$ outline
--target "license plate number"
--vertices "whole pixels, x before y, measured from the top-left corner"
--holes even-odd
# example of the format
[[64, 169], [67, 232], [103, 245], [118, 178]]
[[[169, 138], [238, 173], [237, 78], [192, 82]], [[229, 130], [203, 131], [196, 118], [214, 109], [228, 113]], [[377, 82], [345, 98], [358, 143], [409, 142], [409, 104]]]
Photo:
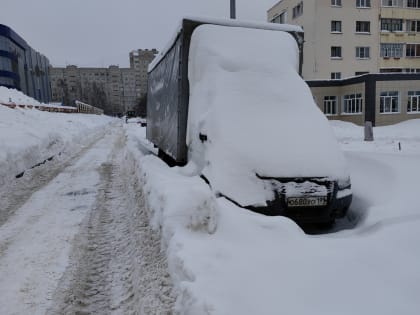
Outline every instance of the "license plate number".
[[317, 196], [313, 197], [290, 197], [287, 199], [287, 203], [288, 207], [307, 207], [326, 206], [327, 204], [327, 197], [325, 196]]

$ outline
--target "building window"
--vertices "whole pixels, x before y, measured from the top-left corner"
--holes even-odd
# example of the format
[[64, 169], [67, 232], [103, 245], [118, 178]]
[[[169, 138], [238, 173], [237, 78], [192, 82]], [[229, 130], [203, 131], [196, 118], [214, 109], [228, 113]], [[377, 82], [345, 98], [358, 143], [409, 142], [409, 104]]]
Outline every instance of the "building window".
[[341, 79], [341, 72], [331, 72], [330, 78], [333, 80], [336, 80]]
[[382, 6], [389, 7], [402, 7], [403, 5], [403, 0], [382, 0]]
[[403, 20], [401, 19], [381, 19], [381, 31], [402, 31], [403, 29]]
[[356, 33], [370, 33], [370, 22], [368, 21], [356, 21]]
[[342, 22], [340, 21], [331, 21], [331, 32], [334, 33], [341, 33], [342, 31]]
[[399, 112], [399, 96], [398, 91], [388, 91], [384, 92], [380, 92], [380, 113], [395, 113]]
[[356, 47], [356, 58], [361, 59], [369, 59], [370, 57], [370, 47]]
[[420, 32], [420, 20], [407, 20], [407, 32]]
[[303, 1], [301, 1], [298, 5], [294, 7], [292, 13], [293, 11], [293, 18], [296, 18], [302, 15], [303, 13]]
[[341, 8], [342, 5], [341, 0], [331, 0], [331, 5], [334, 6], [340, 6]]
[[362, 113], [363, 101], [361, 92], [356, 94], [352, 94], [344, 95], [343, 98], [343, 113], [348, 114], [358, 114]]
[[420, 44], [407, 44], [406, 47], [406, 57], [420, 57]]
[[287, 21], [287, 11], [283, 11], [282, 13], [278, 15], [273, 17], [271, 21], [272, 23], [285, 24]]
[[408, 95], [407, 112], [416, 113], [420, 113], [420, 91], [410, 91], [409, 90]]
[[380, 73], [400, 73], [405, 71], [401, 68], [380, 68]]
[[331, 46], [331, 58], [342, 58], [341, 47], [342, 46]]
[[407, 0], [407, 7], [410, 8], [420, 8], [420, 0]]
[[355, 76], [361, 76], [359, 75], [369, 74], [369, 72], [367, 71], [357, 71], [359, 72], [355, 72]]
[[0, 56], [0, 71], [7, 71], [11, 72], [12, 70], [12, 63], [11, 59], [6, 57]]
[[324, 99], [324, 114], [329, 115], [337, 115], [337, 96], [325, 96]]
[[369, 8], [371, 7], [371, 3], [370, 0], [356, 0], [356, 7], [359, 8]]
[[391, 43], [382, 43], [381, 45], [381, 49], [380, 56], [386, 58], [391, 58], [389, 57], [397, 58], [401, 58], [403, 55], [403, 44]]

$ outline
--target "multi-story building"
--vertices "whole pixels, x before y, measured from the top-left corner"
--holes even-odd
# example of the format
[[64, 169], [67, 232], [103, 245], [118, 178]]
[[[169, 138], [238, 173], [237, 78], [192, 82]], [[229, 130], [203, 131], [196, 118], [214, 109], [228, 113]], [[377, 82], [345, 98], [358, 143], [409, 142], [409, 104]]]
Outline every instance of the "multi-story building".
[[147, 93], [147, 67], [157, 53], [156, 49], [149, 50], [147, 49], [130, 52], [130, 68], [120, 68], [117, 66], [111, 66], [107, 68], [80, 68], [74, 65], [63, 68], [54, 67], [50, 69], [51, 76], [52, 96], [53, 100], [67, 104], [71, 103], [75, 100], [79, 100], [104, 109], [106, 114], [116, 115], [124, 113], [135, 108], [138, 104], [141, 97]]
[[157, 49], [140, 49], [132, 51], [129, 55], [130, 63], [130, 68], [135, 69], [136, 75], [137, 97], [141, 97], [143, 94], [147, 93], [147, 74], [148, 66], [158, 53]]
[[30, 47], [24, 39], [7, 26], [0, 24], [0, 85], [19, 90], [28, 95], [42, 102], [48, 103], [51, 99], [51, 91], [49, 83], [49, 60], [44, 56]]
[[341, 119], [361, 125], [368, 121], [376, 125], [385, 125], [420, 117], [420, 0], [281, 0], [268, 11], [268, 21], [275, 23], [283, 23], [299, 25], [304, 29], [305, 37], [303, 52], [302, 77], [306, 79], [318, 106], [330, 119]]
[[276, 23], [283, 23], [299, 25], [303, 27], [305, 34], [303, 72], [303, 77], [308, 80], [319, 79], [339, 79], [367, 73], [398, 72], [420, 72], [420, 0], [414, 0], [290, 0], [281, 0], [268, 11], [268, 21]]
[[117, 66], [111, 66], [107, 68], [82, 68], [73, 65], [63, 68], [51, 68], [50, 73], [52, 92], [52, 100], [68, 105], [74, 104], [75, 99], [104, 109], [106, 114], [114, 115], [122, 113], [135, 107], [136, 103], [134, 80], [135, 75], [134, 70], [127, 68], [120, 68]]

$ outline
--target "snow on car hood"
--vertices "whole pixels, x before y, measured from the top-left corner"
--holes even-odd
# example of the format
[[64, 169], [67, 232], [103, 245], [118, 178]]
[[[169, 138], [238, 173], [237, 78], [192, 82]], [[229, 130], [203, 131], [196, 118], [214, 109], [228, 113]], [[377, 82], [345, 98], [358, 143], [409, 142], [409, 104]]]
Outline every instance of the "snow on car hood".
[[[256, 175], [271, 177], [330, 177], [335, 179], [348, 177], [345, 160], [326, 118], [316, 105], [309, 88], [297, 73], [298, 57], [298, 49], [294, 38], [286, 32], [235, 27], [227, 27], [211, 25], [202, 25], [195, 30], [191, 40], [189, 65], [190, 98], [187, 136], [190, 158], [201, 167], [203, 173], [209, 180], [214, 190], [222, 193], [242, 205], [265, 205], [267, 200], [273, 199], [273, 193]], [[199, 139], [199, 133], [207, 135], [207, 140], [203, 145]]]

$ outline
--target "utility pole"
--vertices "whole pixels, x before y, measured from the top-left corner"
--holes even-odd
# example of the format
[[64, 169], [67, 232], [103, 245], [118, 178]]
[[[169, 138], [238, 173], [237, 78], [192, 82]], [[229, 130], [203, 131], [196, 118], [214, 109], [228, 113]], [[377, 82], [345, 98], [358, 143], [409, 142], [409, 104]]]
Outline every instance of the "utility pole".
[[230, 0], [230, 18], [232, 19], [236, 19], [236, 5], [235, 1], [237, 0]]

